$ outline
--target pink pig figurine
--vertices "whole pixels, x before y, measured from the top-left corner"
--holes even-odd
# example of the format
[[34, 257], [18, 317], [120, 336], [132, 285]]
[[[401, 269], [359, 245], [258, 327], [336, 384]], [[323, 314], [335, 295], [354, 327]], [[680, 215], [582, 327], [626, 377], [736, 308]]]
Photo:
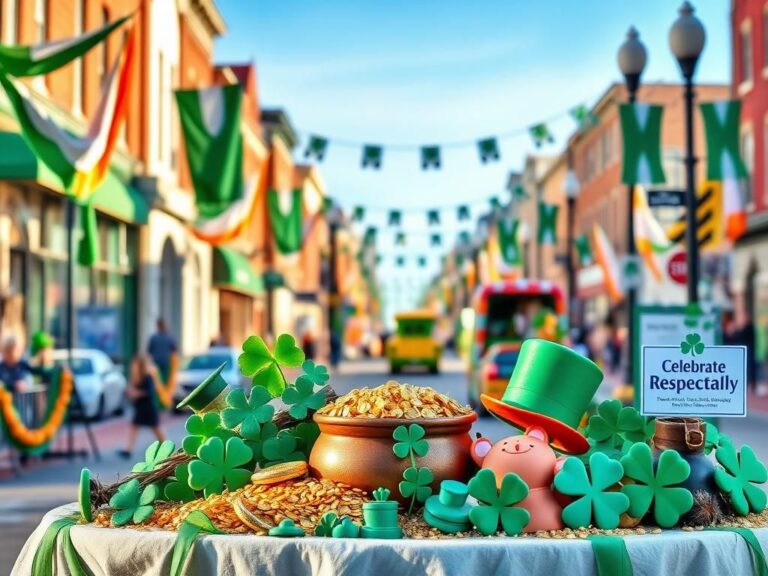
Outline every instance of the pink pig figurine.
[[563, 529], [561, 517], [562, 508], [556, 499], [552, 487], [554, 477], [562, 464], [549, 444], [548, 433], [542, 428], [534, 426], [527, 429], [525, 434], [507, 437], [493, 444], [490, 440], [484, 437], [478, 437], [471, 446], [471, 454], [474, 461], [482, 468], [490, 469], [495, 473], [498, 488], [505, 474], [512, 472], [518, 475], [529, 487], [529, 495], [517, 505], [530, 513], [530, 521], [523, 531], [530, 533], [542, 530]]

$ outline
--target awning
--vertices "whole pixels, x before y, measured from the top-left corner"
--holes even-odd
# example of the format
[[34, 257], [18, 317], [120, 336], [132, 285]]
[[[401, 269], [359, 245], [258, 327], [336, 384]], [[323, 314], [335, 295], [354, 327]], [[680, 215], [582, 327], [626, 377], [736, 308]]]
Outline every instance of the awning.
[[245, 255], [233, 249], [222, 247], [214, 247], [213, 276], [213, 284], [218, 287], [242, 293], [251, 296], [255, 296], [264, 292], [264, 283], [262, 278], [256, 273]]
[[[63, 194], [63, 185], [59, 177], [37, 158], [20, 133], [0, 131], [0, 180], [23, 180], [34, 181], [47, 188]], [[93, 204], [97, 210], [124, 221], [139, 224], [146, 224], [148, 220], [149, 207], [141, 192], [125, 183], [110, 171], [93, 196]]]

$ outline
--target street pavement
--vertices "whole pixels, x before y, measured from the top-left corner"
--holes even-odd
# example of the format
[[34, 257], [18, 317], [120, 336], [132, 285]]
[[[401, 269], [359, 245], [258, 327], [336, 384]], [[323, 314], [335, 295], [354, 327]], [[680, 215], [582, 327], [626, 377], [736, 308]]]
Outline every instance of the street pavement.
[[[139, 459], [144, 449], [153, 439], [148, 432], [143, 432], [139, 439], [140, 450], [136, 450], [130, 462], [119, 458], [116, 451], [124, 445], [128, 426], [128, 416], [92, 425], [101, 453], [101, 460], [95, 461], [93, 457], [33, 462], [17, 477], [0, 468], [0, 575], [9, 573], [14, 561], [25, 541], [48, 509], [75, 500], [80, 470], [84, 466], [89, 467], [94, 475], [104, 482], [111, 482], [128, 473], [133, 462]], [[463, 403], [467, 402], [465, 367], [459, 359], [449, 357], [443, 361], [441, 374], [408, 373], [397, 376], [398, 380], [421, 386], [430, 386], [453, 397]], [[359, 360], [345, 362], [330, 381], [339, 395], [358, 387], [375, 387], [390, 379], [384, 360]], [[722, 421], [721, 428], [732, 437], [737, 445], [749, 443], [763, 461], [768, 461], [768, 414], [754, 414], [744, 419], [730, 419]], [[472, 435], [478, 432], [495, 440], [514, 432], [509, 426], [493, 418], [481, 418], [473, 425]], [[185, 416], [165, 415], [163, 425], [169, 438], [179, 443], [183, 437]], [[87, 448], [87, 443], [82, 425], [77, 425], [74, 444], [78, 448]], [[610, 384], [606, 382], [598, 397], [610, 397]], [[0, 467], [6, 464], [0, 460]]]

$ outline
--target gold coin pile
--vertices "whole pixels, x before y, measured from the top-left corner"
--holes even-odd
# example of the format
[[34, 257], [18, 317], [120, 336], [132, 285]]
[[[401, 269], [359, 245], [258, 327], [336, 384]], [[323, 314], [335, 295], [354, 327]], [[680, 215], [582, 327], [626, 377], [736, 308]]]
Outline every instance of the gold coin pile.
[[473, 410], [468, 406], [462, 406], [449, 397], [438, 392], [430, 387], [420, 387], [389, 380], [386, 384], [371, 389], [367, 388], [355, 389], [318, 410], [318, 414], [335, 417], [370, 418], [428, 419], [460, 416], [470, 414]]

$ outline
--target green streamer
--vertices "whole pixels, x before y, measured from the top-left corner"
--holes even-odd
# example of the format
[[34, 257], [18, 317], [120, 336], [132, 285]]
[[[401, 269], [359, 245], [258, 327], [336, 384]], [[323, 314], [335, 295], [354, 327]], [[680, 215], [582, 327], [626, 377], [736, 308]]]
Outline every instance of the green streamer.
[[209, 534], [223, 534], [202, 511], [197, 510], [189, 513], [179, 529], [173, 550], [171, 568], [170, 572], [171, 576], [180, 576], [183, 568], [196, 539], [201, 532]]
[[77, 254], [77, 263], [85, 267], [90, 267], [98, 260], [99, 256], [98, 231], [96, 212], [91, 201], [80, 205], [81, 212], [80, 226], [82, 231], [82, 235], [79, 242]]
[[614, 536], [591, 535], [587, 538], [590, 541], [595, 559], [596, 573], [599, 576], [633, 576], [633, 570], [630, 558], [623, 538]]
[[56, 553], [56, 543], [59, 532], [65, 528], [69, 528], [76, 523], [76, 516], [72, 516], [54, 520], [48, 527], [43, 535], [33, 558], [32, 571], [32, 576], [53, 576], [53, 567], [54, 557]]
[[81, 560], [71, 540], [70, 530], [72, 526], [67, 524], [61, 531], [63, 543], [64, 554], [68, 569], [72, 576], [88, 576], [82, 565]]
[[742, 537], [750, 550], [752, 557], [754, 568], [754, 574], [757, 576], [768, 576], [768, 564], [765, 555], [759, 542], [753, 531], [747, 528], [741, 528], [713, 527], [706, 530], [721, 531], [735, 533]]

